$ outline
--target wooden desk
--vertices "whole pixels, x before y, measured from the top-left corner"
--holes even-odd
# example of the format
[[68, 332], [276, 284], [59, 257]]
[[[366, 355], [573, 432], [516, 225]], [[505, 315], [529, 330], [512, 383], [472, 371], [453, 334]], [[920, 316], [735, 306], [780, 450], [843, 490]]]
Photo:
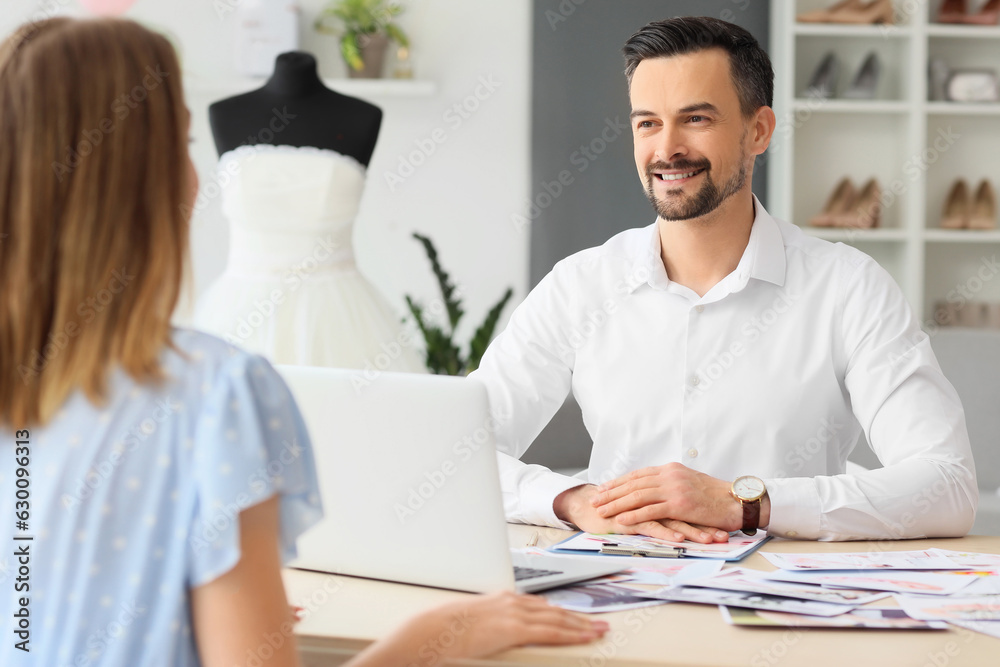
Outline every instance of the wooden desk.
[[[532, 647], [511, 650], [491, 658], [489, 665], [572, 665], [576, 667], [607, 667], [653, 665], [788, 667], [808, 666], [951, 667], [962, 665], [982, 667], [1000, 665], [1000, 639], [960, 629], [936, 631], [832, 630], [741, 628], [725, 624], [717, 607], [674, 602], [666, 605], [598, 615], [612, 626], [601, 642], [571, 647]], [[286, 569], [284, 579], [290, 601], [308, 610], [295, 630], [306, 667], [341, 664], [377, 638], [385, 636], [408, 617], [466, 594], [415, 586]], [[761, 550], [773, 552], [841, 552], [914, 550], [932, 547], [1000, 554], [1000, 537], [971, 536], [966, 538], [878, 542], [812, 542], [771, 539]], [[539, 546], [548, 546], [568, 536], [565, 531], [510, 524], [511, 546], [524, 545], [534, 530], [540, 533]], [[775, 569], [756, 552], [739, 565], [762, 570]]]

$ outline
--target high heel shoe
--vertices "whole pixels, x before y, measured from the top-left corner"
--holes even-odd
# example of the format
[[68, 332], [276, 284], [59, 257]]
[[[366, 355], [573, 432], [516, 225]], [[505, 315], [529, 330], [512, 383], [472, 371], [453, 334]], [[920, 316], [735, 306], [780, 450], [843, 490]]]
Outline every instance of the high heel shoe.
[[837, 185], [832, 192], [820, 213], [810, 219], [810, 225], [818, 227], [830, 227], [837, 226], [837, 219], [849, 211], [851, 204], [855, 201], [857, 193], [855, 187], [849, 178], [844, 177]]
[[894, 12], [892, 0], [872, 0], [861, 6], [849, 6], [837, 9], [831, 11], [831, 22], [855, 24], [894, 24]]
[[974, 14], [967, 14], [964, 18], [964, 22], [968, 24], [985, 25], [996, 25], [1000, 19], [1000, 0], [988, 0], [979, 11]]
[[863, 0], [843, 0], [825, 9], [811, 11], [798, 14], [796, 18], [797, 22], [818, 23], [833, 21], [832, 16], [834, 12], [849, 9], [856, 9], [864, 6]]
[[996, 196], [993, 188], [989, 182], [985, 179], [980, 182], [973, 199], [968, 221], [968, 228], [981, 230], [992, 229], [996, 228], [997, 205]]
[[946, 87], [950, 72], [948, 65], [942, 58], [936, 57], [930, 60], [928, 71], [928, 87], [929, 99], [932, 101], [947, 101]]
[[816, 99], [828, 99], [833, 96], [839, 72], [839, 62], [833, 52], [828, 52], [821, 61], [811, 77], [807, 88], [804, 94], [805, 97]]
[[846, 213], [835, 217], [836, 222], [835, 226], [855, 228], [874, 228], [879, 226], [881, 215], [881, 188], [876, 178], [871, 178], [866, 182]]
[[962, 229], [967, 227], [970, 213], [970, 203], [968, 187], [964, 179], [957, 179], [949, 192], [944, 205], [940, 226], [944, 229]]
[[870, 52], [864, 60], [843, 97], [851, 99], [874, 99], [876, 95], [876, 90], [879, 79], [881, 68], [880, 60], [875, 52]]
[[944, 0], [935, 20], [938, 23], [964, 23], [968, 12], [967, 5], [967, 0]]

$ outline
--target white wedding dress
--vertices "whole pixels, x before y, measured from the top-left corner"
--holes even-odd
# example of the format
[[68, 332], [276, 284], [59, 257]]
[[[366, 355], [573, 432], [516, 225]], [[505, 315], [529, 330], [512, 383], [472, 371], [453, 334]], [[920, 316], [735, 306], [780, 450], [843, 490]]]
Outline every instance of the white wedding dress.
[[367, 171], [356, 159], [330, 150], [306, 147], [261, 145], [241, 147], [221, 155], [219, 164], [223, 211], [230, 223], [230, 248], [226, 270], [197, 301], [193, 325], [267, 357], [272, 363], [417, 372], [426, 372], [411, 334], [403, 335], [400, 318], [356, 267], [352, 244], [352, 232]]

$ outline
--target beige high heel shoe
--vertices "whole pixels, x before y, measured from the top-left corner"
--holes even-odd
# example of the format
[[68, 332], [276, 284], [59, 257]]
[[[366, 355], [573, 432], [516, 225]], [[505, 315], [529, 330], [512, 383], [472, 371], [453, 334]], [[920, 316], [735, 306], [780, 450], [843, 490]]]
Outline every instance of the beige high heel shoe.
[[876, 178], [871, 178], [864, 185], [846, 213], [835, 217], [835, 226], [855, 228], [874, 228], [879, 226], [881, 215], [881, 188]]
[[940, 225], [942, 229], [962, 229], [967, 227], [970, 213], [970, 200], [968, 187], [964, 179], [957, 179], [950, 190], [945, 202]]
[[831, 227], [836, 226], [836, 218], [848, 212], [857, 195], [856, 189], [851, 180], [846, 177], [839, 182], [830, 195], [821, 212], [810, 219], [810, 225], [818, 227]]
[[997, 202], [995, 192], [992, 185], [984, 178], [980, 183], [973, 198], [968, 221], [968, 228], [984, 230], [996, 228]]
[[809, 11], [797, 15], [796, 20], [800, 22], [814, 23], [831, 22], [833, 13], [841, 10], [852, 9], [857, 9], [865, 6], [863, 0], [843, 0], [825, 9]]
[[892, 0], [872, 0], [859, 7], [849, 6], [831, 11], [831, 22], [855, 24], [894, 24], [894, 12]]

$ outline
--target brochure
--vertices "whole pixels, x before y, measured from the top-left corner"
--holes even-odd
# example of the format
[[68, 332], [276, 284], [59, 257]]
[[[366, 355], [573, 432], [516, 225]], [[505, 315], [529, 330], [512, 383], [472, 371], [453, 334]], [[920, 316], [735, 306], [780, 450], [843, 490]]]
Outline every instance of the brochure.
[[765, 578], [759, 571], [736, 568], [712, 576], [683, 582], [688, 586], [776, 595], [791, 598], [857, 606], [867, 604], [888, 597], [889, 593], [876, 593], [869, 590], [827, 588], [814, 584], [794, 583]]
[[720, 605], [824, 616], [833, 616], [845, 613], [855, 608], [847, 605], [803, 600], [779, 596], [740, 591], [721, 590], [688, 586], [677, 586], [660, 589], [656, 591], [638, 593], [642, 596], [662, 600]]
[[973, 581], [973, 577], [961, 577], [949, 573], [914, 571], [821, 571], [789, 571], [780, 570], [763, 574], [765, 578], [797, 583], [805, 583], [830, 587], [885, 591], [900, 593], [916, 593], [935, 596], [951, 595], [965, 588]]
[[596, 613], [627, 610], [658, 605], [665, 602], [640, 595], [638, 590], [612, 584], [603, 584], [599, 583], [568, 586], [540, 593], [550, 604], [572, 611], [587, 613]]
[[932, 598], [924, 596], [894, 595], [895, 599], [908, 615], [914, 618], [925, 620], [960, 621], [1000, 621], [1000, 596], [984, 596], [969, 598], [956, 597], [942, 598]]
[[940, 621], [924, 621], [911, 618], [900, 608], [858, 608], [841, 615], [830, 617], [823, 617], [722, 606], [720, 609], [726, 622], [732, 625], [752, 627], [789, 627], [810, 628], [895, 629], [904, 630], [917, 629], [943, 630], [948, 628], [948, 624]]
[[957, 570], [966, 568], [947, 557], [933, 553], [931, 549], [922, 551], [879, 551], [855, 553], [832, 553], [828, 554], [810, 553], [767, 553], [761, 554], [777, 568], [785, 570], [857, 570], [880, 569], [921, 570]]

